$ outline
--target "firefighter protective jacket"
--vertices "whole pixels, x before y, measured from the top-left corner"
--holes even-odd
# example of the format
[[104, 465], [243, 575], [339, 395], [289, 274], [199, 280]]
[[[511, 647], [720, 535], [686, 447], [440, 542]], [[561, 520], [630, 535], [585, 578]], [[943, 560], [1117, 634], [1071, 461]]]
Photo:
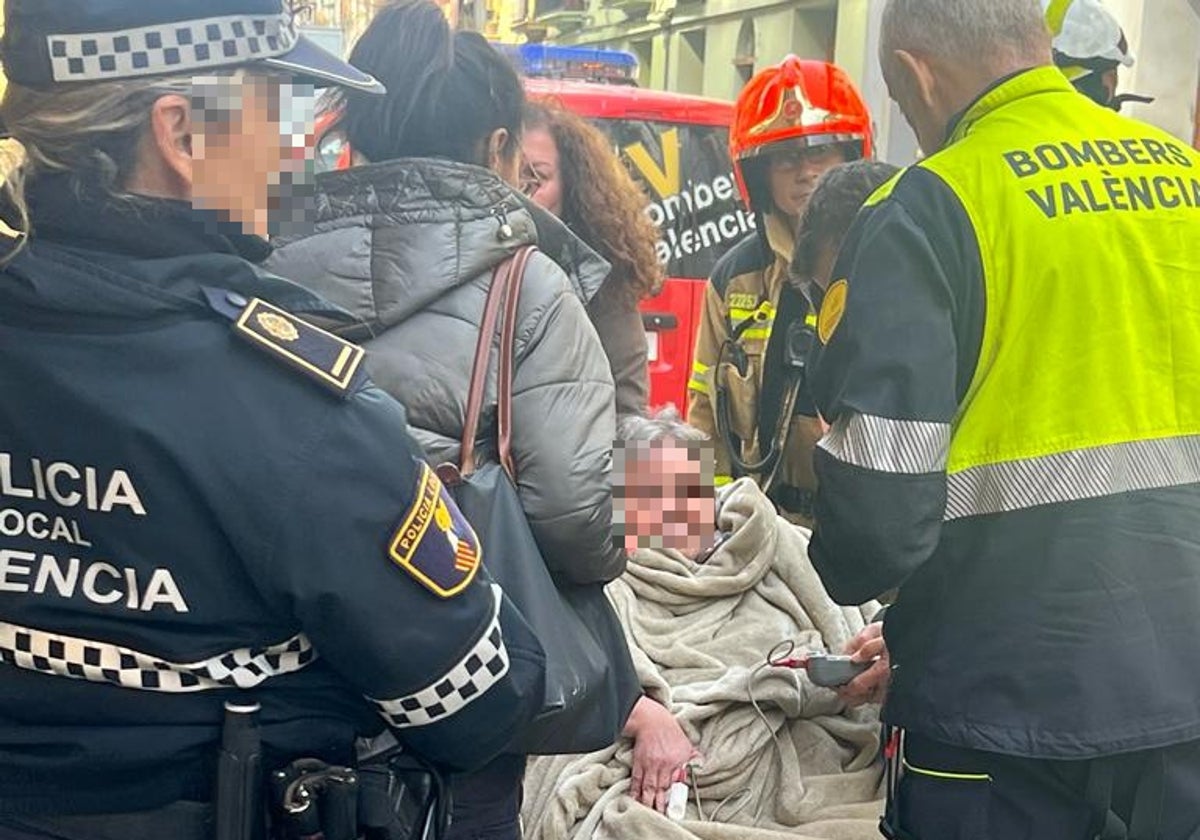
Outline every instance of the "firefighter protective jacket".
[[817, 449], [817, 525], [811, 556], [835, 599], [849, 605], [901, 584], [884, 626], [894, 668], [885, 717], [891, 722], [954, 745], [1031, 757], [1080, 759], [1200, 738], [1200, 530], [1200, 155], [1153, 126], [1119, 116], [1076, 93], [1055, 68], [1043, 66], [1006, 78], [984, 93], [952, 126], [946, 146], [881, 189], [854, 225], [820, 309], [813, 388], [818, 406], [834, 427]]
[[[716, 486], [724, 486], [743, 475], [733, 466], [730, 449], [716, 422], [716, 387], [718, 382], [727, 388], [730, 425], [741, 460], [751, 463], [761, 460], [770, 443], [760, 421], [768, 349], [772, 342], [794, 243], [793, 232], [774, 214], [765, 217], [768, 246], [760, 232], [751, 233], [719, 261], [706, 288], [704, 310], [700, 325], [689, 384], [688, 422], [709, 435], [716, 445]], [[787, 504], [797, 497], [811, 496], [816, 484], [812, 466], [812, 450], [819, 436], [819, 424], [811, 417], [797, 416], [793, 418], [776, 485], [771, 489], [775, 502], [794, 517], [808, 524], [811, 504]], [[744, 374], [733, 364], [728, 348], [722, 358], [722, 351], [727, 342], [736, 342], [744, 351], [747, 363]], [[760, 483], [766, 476], [754, 475]]]

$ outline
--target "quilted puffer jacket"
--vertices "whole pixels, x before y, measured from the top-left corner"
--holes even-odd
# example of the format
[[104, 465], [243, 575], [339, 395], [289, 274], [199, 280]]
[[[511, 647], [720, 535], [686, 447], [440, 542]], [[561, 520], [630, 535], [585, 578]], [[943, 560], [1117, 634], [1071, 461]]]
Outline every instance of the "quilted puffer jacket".
[[[607, 582], [624, 572], [625, 555], [612, 538], [610, 468], [615, 429], [614, 386], [606, 357], [584, 307], [605, 279], [610, 267], [557, 220], [528, 201], [487, 169], [438, 159], [402, 159], [319, 175], [315, 232], [278, 243], [268, 268], [313, 290], [369, 324], [374, 337], [366, 341], [372, 379], [406, 406], [411, 428], [433, 465], [458, 459], [474, 349], [493, 268], [520, 247], [537, 243], [541, 251], [529, 261], [518, 309], [513, 402], [513, 448], [520, 497], [543, 556], [555, 577], [569, 583]], [[495, 370], [495, 353], [477, 451], [484, 457], [494, 457]]]

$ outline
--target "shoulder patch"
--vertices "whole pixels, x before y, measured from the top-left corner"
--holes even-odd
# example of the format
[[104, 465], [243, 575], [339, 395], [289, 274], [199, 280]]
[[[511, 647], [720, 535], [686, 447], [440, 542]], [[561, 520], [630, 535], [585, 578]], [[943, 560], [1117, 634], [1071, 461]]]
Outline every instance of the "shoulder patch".
[[365, 352], [362, 348], [256, 297], [248, 303], [235, 321], [234, 330], [240, 337], [339, 396], [347, 396], [357, 382]]
[[458, 509], [432, 468], [422, 462], [416, 497], [389, 542], [389, 558], [433, 593], [442, 598], [450, 598], [463, 590], [475, 576], [482, 562], [482, 550], [473, 528]]

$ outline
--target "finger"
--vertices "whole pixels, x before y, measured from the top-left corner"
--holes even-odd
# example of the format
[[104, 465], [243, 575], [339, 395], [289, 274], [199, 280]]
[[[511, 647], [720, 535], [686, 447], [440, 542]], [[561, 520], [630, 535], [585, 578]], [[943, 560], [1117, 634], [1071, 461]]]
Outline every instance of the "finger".
[[654, 804], [656, 792], [654, 784], [648, 776], [647, 778], [643, 780], [643, 784], [639, 798], [639, 802], [648, 807], [654, 807]]
[[882, 638], [882, 622], [877, 622], [869, 624], [860, 631], [848, 642], [844, 645], [843, 652], [851, 654], [873, 639]]
[[634, 799], [638, 801], [642, 801], [643, 778], [639, 775], [633, 775], [631, 778], [629, 795]]
[[886, 685], [890, 675], [889, 670], [884, 662], [880, 661], [848, 683], [843, 689], [847, 695], [856, 698], [857, 703], [868, 702], [877, 690]]
[[884, 640], [880, 637], [869, 640], [864, 643], [855, 651], [851, 655], [852, 661], [859, 662], [866, 662], [881, 656], [885, 652], [886, 648]]
[[670, 782], [668, 777], [663, 777], [661, 786], [656, 792], [656, 799], [655, 806], [658, 811], [665, 814], [668, 806], [669, 800]]

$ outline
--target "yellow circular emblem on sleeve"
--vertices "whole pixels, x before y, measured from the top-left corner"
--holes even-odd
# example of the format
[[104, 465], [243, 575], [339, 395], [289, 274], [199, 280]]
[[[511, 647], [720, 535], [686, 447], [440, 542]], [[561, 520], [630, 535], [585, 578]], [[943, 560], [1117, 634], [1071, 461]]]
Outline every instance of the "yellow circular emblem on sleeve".
[[817, 329], [818, 337], [822, 344], [827, 344], [843, 317], [845, 310], [848, 291], [848, 283], [846, 279], [841, 279], [830, 285], [826, 292], [823, 301], [818, 318]]

